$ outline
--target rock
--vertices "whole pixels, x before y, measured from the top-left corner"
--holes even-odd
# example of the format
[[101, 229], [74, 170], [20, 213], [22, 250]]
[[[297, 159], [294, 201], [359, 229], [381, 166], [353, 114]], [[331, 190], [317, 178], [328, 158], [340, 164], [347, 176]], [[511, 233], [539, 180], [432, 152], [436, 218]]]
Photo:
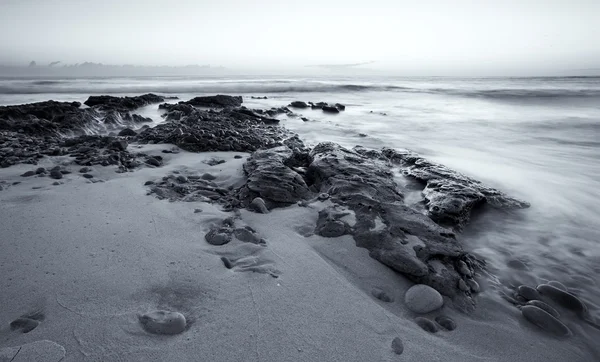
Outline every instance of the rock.
[[442, 307], [444, 303], [442, 296], [438, 291], [426, 285], [421, 284], [417, 284], [408, 289], [405, 295], [405, 304], [412, 312], [424, 314], [438, 309]]
[[429, 216], [440, 224], [458, 228], [464, 227], [470, 218], [472, 210], [481, 205], [486, 204], [494, 208], [503, 209], [518, 209], [530, 207], [528, 203], [512, 198], [497, 190], [485, 186], [480, 182], [461, 174], [446, 167], [429, 161], [410, 151], [398, 151], [384, 147], [382, 154], [392, 162], [400, 166], [404, 175], [413, 178], [425, 186], [423, 192]]
[[540, 299], [540, 295], [538, 291], [535, 289], [531, 287], [524, 285], [522, 285], [517, 288], [517, 294], [518, 294], [528, 301], [531, 300], [535, 300]]
[[209, 173], [205, 173], [200, 177], [204, 180], [206, 180], [211, 181], [216, 179], [217, 177]]
[[193, 106], [204, 107], [239, 107], [243, 102], [242, 96], [216, 95], [214, 96], [204, 96], [196, 97], [186, 102], [179, 102], [181, 103], [188, 104]]
[[247, 229], [248, 228], [236, 228], [233, 232], [234, 236], [239, 240], [243, 242], [247, 242], [255, 244], [265, 244], [264, 240], [259, 237], [257, 233]]
[[289, 104], [289, 107], [298, 108], [308, 108], [308, 104], [302, 101], [294, 101]]
[[521, 312], [526, 319], [543, 330], [548, 332], [559, 337], [565, 337], [571, 335], [569, 328], [560, 321], [544, 310], [535, 306], [531, 305], [527, 305], [521, 308]]
[[463, 275], [470, 277], [472, 276], [471, 272], [469, 268], [465, 262], [461, 260], [458, 264], [458, 271]]
[[220, 159], [218, 159], [212, 158], [204, 163], [208, 164], [210, 166], [214, 166], [225, 163], [227, 161]]
[[118, 133], [118, 136], [124, 137], [129, 136], [136, 136], [137, 134], [133, 129], [129, 128], [126, 128], [122, 130]]
[[79, 169], [79, 173], [87, 173], [91, 171], [91, 168], [87, 167], [83, 167]]
[[329, 199], [330, 197], [330, 195], [326, 193], [320, 193], [317, 198], [320, 201], [325, 201]]
[[549, 282], [545, 284], [547, 284], [559, 289], [563, 291], [567, 292], [567, 287], [563, 284], [557, 281], [549, 281]]
[[57, 186], [63, 184], [60, 182], [56, 181], [52, 183], [52, 185]]
[[234, 159], [241, 159], [244, 158], [240, 155], [236, 155], [235, 154]]
[[349, 225], [340, 219], [349, 213], [341, 213], [337, 212], [333, 207], [329, 207], [319, 211], [318, 216], [317, 224], [315, 230], [315, 234], [325, 237], [338, 237], [350, 233], [351, 229]]
[[513, 269], [518, 270], [529, 270], [529, 267], [523, 261], [516, 259], [512, 259], [507, 262], [507, 266]]
[[424, 330], [431, 333], [435, 333], [439, 331], [439, 329], [436, 324], [432, 321], [426, 318], [422, 317], [418, 317], [414, 319], [417, 325], [418, 325]]
[[573, 295], [567, 292], [557, 288], [551, 285], [545, 284], [541, 284], [536, 288], [539, 293], [544, 297], [549, 298], [549, 299], [565, 308], [575, 312], [581, 317], [587, 315], [588, 311], [587, 307], [580, 299]]
[[256, 212], [260, 213], [265, 214], [269, 213], [269, 210], [267, 208], [263, 199], [259, 197], [253, 199], [249, 206], [250, 209]]
[[240, 190], [240, 194], [243, 204], [248, 204], [257, 197], [261, 198], [271, 207], [288, 206], [308, 197], [311, 193], [303, 177], [291, 168], [287, 166], [293, 159], [295, 155], [293, 151], [285, 146], [264, 150], [254, 152], [247, 160], [243, 167], [244, 171], [248, 177], [246, 183]]
[[207, 242], [212, 245], [218, 246], [223, 245], [229, 243], [232, 239], [231, 230], [224, 228], [214, 228], [209, 231], [205, 236]]
[[480, 287], [478, 283], [473, 279], [467, 279], [467, 284], [472, 292], [475, 293], [479, 293], [480, 291]]
[[47, 340], [40, 340], [32, 342], [20, 346], [0, 348], [0, 361], [13, 362], [59, 362], [65, 359], [66, 353], [64, 347], [54, 342]]
[[451, 331], [455, 330], [457, 326], [455, 321], [449, 317], [448, 317], [444, 315], [440, 315], [435, 318], [435, 321], [446, 330]]
[[391, 346], [392, 350], [395, 354], [400, 355], [403, 353], [404, 349], [403, 343], [401, 339], [398, 337], [397, 337], [393, 339]]
[[150, 333], [166, 335], [172, 335], [181, 333], [185, 330], [187, 322], [185, 316], [178, 312], [161, 310], [157, 310], [138, 316], [143, 329]]
[[194, 208], [194, 213], [199, 213], [203, 212], [203, 210], [198, 208], [196, 208], [195, 210]]
[[97, 96], [91, 96], [83, 103], [90, 107], [97, 107], [104, 110], [131, 111], [141, 107], [155, 103], [159, 103], [165, 100], [163, 97], [150, 93], [145, 95], [130, 97], [117, 97], [105, 95]]
[[46, 169], [44, 167], [40, 167], [36, 169], [35, 173], [39, 175], [41, 174], [45, 174], [46, 173]]
[[187, 177], [183, 175], [180, 175], [176, 177], [176, 180], [181, 183], [186, 183], [188, 182], [188, 178]]
[[222, 257], [220, 258], [224, 265], [227, 269], [232, 269], [233, 267], [233, 265], [230, 259], [226, 257]]
[[144, 184], [144, 186], [146, 186], [153, 185], [154, 183], [154, 181], [149, 180], [148, 182], [147, 180]]
[[115, 140], [109, 144], [108, 149], [113, 150], [120, 151], [124, 151], [126, 150], [128, 145], [127, 141], [126, 141], [122, 139], [118, 140]]
[[146, 159], [145, 163], [152, 166], [158, 167], [162, 166], [162, 164], [160, 160], [159, 160], [155, 157], [150, 157]]
[[384, 302], [389, 303], [394, 302], [394, 298], [386, 293], [386, 292], [379, 288], [373, 288], [371, 291], [372, 296]]
[[54, 169], [50, 171], [50, 177], [54, 179], [61, 179], [63, 178], [63, 174], [58, 170]]
[[94, 177], [93, 175], [87, 173], [82, 175], [84, 178], [90, 179]]
[[414, 251], [406, 247], [399, 242], [396, 243], [400, 245], [390, 245], [386, 248], [378, 247], [372, 247], [368, 255], [375, 259], [397, 271], [409, 276], [418, 277], [424, 277], [428, 275], [429, 271], [427, 265], [417, 257]]
[[526, 303], [526, 305], [529, 305], [537, 307], [543, 310], [553, 316], [553, 317], [559, 319], [560, 315], [556, 309], [555, 309], [549, 305], [539, 300], [531, 300]]
[[323, 106], [322, 108], [323, 112], [330, 113], [339, 113], [339, 109], [333, 106]]
[[336, 103], [335, 106], [339, 111], [344, 111], [346, 107], [345, 106], [345, 105], [338, 103]]
[[28, 171], [26, 172], [22, 174], [21, 173], [21, 177], [28, 177], [36, 175], [36, 172], [34, 171]]

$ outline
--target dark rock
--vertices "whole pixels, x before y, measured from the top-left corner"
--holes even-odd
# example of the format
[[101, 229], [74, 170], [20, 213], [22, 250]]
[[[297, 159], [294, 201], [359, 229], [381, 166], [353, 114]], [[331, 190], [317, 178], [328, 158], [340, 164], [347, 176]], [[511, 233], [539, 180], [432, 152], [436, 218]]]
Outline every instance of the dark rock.
[[327, 105], [322, 107], [323, 112], [330, 113], [339, 113], [339, 109], [334, 106], [329, 106]]
[[225, 163], [226, 162], [225, 160], [212, 158], [205, 162], [210, 166], [214, 166]]
[[522, 285], [517, 288], [517, 293], [527, 300], [535, 300], [540, 299], [540, 295], [538, 291], [535, 289], [531, 287], [524, 285]]
[[133, 129], [129, 128], [126, 128], [122, 130], [118, 133], [118, 136], [136, 136], [137, 134]]
[[227, 269], [232, 269], [233, 265], [230, 259], [226, 257], [222, 257], [220, 258], [224, 265]]
[[308, 104], [302, 101], [294, 101], [288, 105], [290, 106], [288, 107], [299, 108], [308, 108]]
[[21, 177], [28, 177], [36, 175], [36, 172], [34, 171], [28, 171], [26, 172], [22, 174], [21, 173]]
[[141, 107], [155, 103], [159, 103], [164, 101], [163, 97], [152, 94], [146, 94], [141, 96], [129, 97], [117, 97], [105, 95], [97, 96], [91, 96], [83, 103], [90, 107], [95, 107], [104, 110], [131, 111]]
[[526, 319], [540, 328], [550, 333], [559, 337], [565, 337], [571, 335], [569, 328], [560, 321], [544, 310], [535, 306], [531, 305], [527, 305], [521, 308], [521, 312]]
[[249, 157], [243, 167], [247, 177], [247, 181], [240, 191], [240, 199], [245, 206], [249, 205], [255, 198], [259, 197], [263, 199], [269, 207], [287, 206], [305, 198], [311, 194], [303, 178], [296, 172], [285, 164], [294, 157], [294, 152], [289, 148], [284, 146], [266, 150], [256, 151]]
[[446, 330], [451, 331], [455, 330], [457, 326], [455, 321], [449, 317], [448, 317], [444, 315], [440, 315], [435, 318], [435, 321]]
[[119, 140], [115, 140], [108, 145], [108, 149], [112, 150], [121, 151], [125, 151], [127, 148], [128, 144], [126, 140], [120, 139]]
[[155, 157], [150, 157], [146, 159], [145, 163], [152, 166], [158, 167], [162, 166], [162, 162], [158, 159]]
[[63, 174], [58, 170], [54, 169], [50, 171], [50, 177], [54, 179], [61, 179], [63, 178]]
[[94, 177], [93, 175], [89, 174], [86, 173], [86, 174], [81, 175], [85, 178], [90, 179]]
[[339, 219], [349, 214], [347, 213], [340, 213], [334, 207], [329, 207], [319, 211], [317, 223], [315, 230], [315, 234], [325, 237], [338, 237], [347, 234], [351, 234], [351, 227], [345, 222]]
[[537, 307], [543, 310], [553, 316], [553, 317], [558, 319], [560, 315], [558, 311], [549, 305], [539, 300], [531, 300], [526, 303], [526, 305], [529, 305]]
[[144, 184], [144, 186], [153, 185], [154, 183], [154, 181], [146, 181]]
[[240, 155], [236, 155], [235, 154], [234, 159], [241, 159], [244, 158]]
[[188, 182], [188, 178], [187, 177], [183, 175], [180, 175], [176, 177], [176, 180], [181, 183], [186, 183]]
[[181, 103], [188, 104], [193, 106], [208, 107], [239, 107], [243, 102], [242, 96], [216, 95], [214, 96], [206, 96], [196, 97], [186, 102], [179, 102]]
[[439, 331], [439, 329], [436, 324], [432, 321], [424, 317], [418, 317], [414, 319], [417, 325], [418, 325], [424, 330], [430, 333], [435, 333]]
[[528, 203], [512, 198], [497, 190], [485, 186], [480, 182], [449, 169], [444, 166], [430, 162], [416, 154], [409, 151], [400, 152], [392, 149], [383, 149], [383, 155], [391, 161], [400, 166], [405, 176], [410, 177], [425, 185], [423, 192], [429, 216], [439, 224], [462, 228], [469, 220], [472, 210], [484, 204], [501, 209], [517, 209], [529, 207]]
[[216, 226], [211, 229], [205, 236], [206, 241], [210, 244], [218, 246], [223, 245], [229, 243], [232, 239], [232, 235], [233, 231], [231, 228], [232, 225], [228, 223], [227, 219], [222, 222], [221, 226]]
[[345, 105], [338, 103], [336, 103], [335, 106], [339, 111], [344, 111], [346, 107]]
[[550, 285], [546, 284], [541, 284], [536, 288], [539, 293], [544, 297], [549, 299], [565, 308], [575, 312], [581, 317], [587, 316], [588, 312], [587, 306], [578, 298], [574, 295]]
[[87, 167], [83, 167], [79, 169], [79, 172], [82, 173], [87, 173], [91, 171], [91, 168]]
[[255, 244], [265, 244], [265, 243], [264, 239], [260, 238], [258, 234], [254, 231], [247, 228], [236, 228], [233, 232], [234, 236], [239, 240], [243, 242], [247, 242]]
[[35, 173], [39, 175], [40, 174], [44, 174], [46, 173], [46, 169], [44, 167], [40, 167], [36, 169]]
[[402, 340], [398, 337], [397, 337], [393, 339], [391, 346], [392, 350], [395, 354], [400, 355], [402, 354], [404, 350], [404, 346]]
[[371, 291], [372, 296], [384, 302], [389, 303], [394, 302], [394, 298], [386, 293], [386, 292], [379, 288], [373, 288]]

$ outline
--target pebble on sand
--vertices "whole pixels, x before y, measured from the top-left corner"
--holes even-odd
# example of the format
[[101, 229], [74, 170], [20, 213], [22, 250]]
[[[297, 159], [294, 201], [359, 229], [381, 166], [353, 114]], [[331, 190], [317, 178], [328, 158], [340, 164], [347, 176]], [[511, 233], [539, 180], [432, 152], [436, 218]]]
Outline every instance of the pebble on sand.
[[231, 233], [225, 232], [224, 230], [218, 229], [213, 229], [208, 232], [205, 236], [206, 241], [210, 244], [218, 246], [223, 245], [228, 243], [232, 240], [232, 236]]
[[565, 308], [566, 308], [575, 312], [581, 316], [588, 313], [587, 307], [580, 299], [573, 295], [567, 292], [557, 288], [551, 285], [546, 284], [542, 284], [537, 287], [537, 291], [543, 296], [549, 298], [549, 299]]
[[26, 172], [22, 174], [21, 173], [21, 177], [28, 177], [32, 176], [36, 174], [35, 171], [28, 171]]
[[408, 289], [405, 295], [405, 303], [410, 310], [416, 313], [428, 313], [442, 307], [444, 302], [440, 293], [431, 287], [423, 284], [417, 284]]
[[86, 178], [90, 179], [94, 177], [93, 175], [87, 173], [82, 175], [85, 179]]
[[537, 307], [545, 311], [551, 315], [556, 318], [559, 318], [560, 315], [558, 311], [546, 303], [543, 302], [539, 300], [531, 300], [525, 304]]
[[53, 169], [50, 173], [50, 177], [54, 179], [62, 179], [63, 177], [63, 175], [60, 170]]
[[395, 337], [392, 342], [391, 347], [394, 353], [400, 355], [403, 353], [404, 349], [403, 343], [401, 339], [399, 337]]
[[178, 334], [184, 331], [186, 326], [186, 319], [184, 315], [178, 312], [159, 310], [151, 312], [139, 316], [139, 320], [142, 326], [147, 332], [155, 334], [162, 334], [171, 335]]
[[524, 285], [522, 285], [517, 288], [517, 294], [518, 294], [527, 300], [536, 300], [540, 299], [540, 295], [538, 291], [535, 289], [531, 287]]
[[373, 288], [371, 291], [372, 296], [384, 302], [389, 303], [393, 302], [394, 300], [394, 298], [386, 293], [386, 292], [379, 288]]
[[550, 333], [560, 337], [564, 337], [571, 334], [569, 328], [560, 321], [542, 309], [532, 305], [527, 305], [523, 307], [522, 306], [521, 311], [523, 315], [528, 321], [542, 329]]
[[269, 213], [269, 211], [266, 206], [265, 202], [262, 198], [256, 197], [258, 198], [254, 198], [250, 204], [250, 208], [255, 211], [261, 213], [265, 214]]
[[422, 317], [417, 317], [416, 319], [415, 317], [415, 322], [424, 330], [431, 333], [435, 333], [439, 331], [439, 329], [436, 324], [432, 321], [426, 318]]
[[435, 321], [441, 326], [445, 329], [449, 331], [455, 330], [457, 327], [457, 325], [455, 321], [449, 317], [444, 315], [440, 315], [435, 318]]

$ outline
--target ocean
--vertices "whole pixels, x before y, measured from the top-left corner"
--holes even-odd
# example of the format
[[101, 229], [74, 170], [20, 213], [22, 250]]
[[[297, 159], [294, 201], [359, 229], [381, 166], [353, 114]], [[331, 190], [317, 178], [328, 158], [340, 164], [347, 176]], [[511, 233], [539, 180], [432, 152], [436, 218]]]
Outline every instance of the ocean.
[[[461, 237], [467, 249], [487, 260], [490, 284], [485, 287], [507, 292], [520, 284], [535, 285], [550, 280], [560, 281], [587, 303], [596, 319], [600, 305], [600, 198], [600, 77], [522, 78], [457, 78], [435, 77], [422, 78], [350, 77], [320, 78], [290, 77], [143, 77], [139, 78], [38, 79], [0, 78], [0, 105], [27, 103], [46, 100], [83, 101], [93, 94], [136, 95], [150, 92], [187, 99], [200, 95], [217, 94], [243, 95], [246, 107], [265, 108], [284, 106], [295, 100], [346, 104], [346, 110], [336, 115], [326, 114], [318, 110], [294, 110], [310, 121], [283, 115], [281, 124], [297, 133], [310, 146], [327, 140], [351, 147], [357, 145], [373, 148], [387, 147], [409, 149], [530, 203], [531, 208], [510, 213], [490, 212], [475, 217]], [[136, 112], [152, 118], [158, 123], [163, 121], [155, 105]]]

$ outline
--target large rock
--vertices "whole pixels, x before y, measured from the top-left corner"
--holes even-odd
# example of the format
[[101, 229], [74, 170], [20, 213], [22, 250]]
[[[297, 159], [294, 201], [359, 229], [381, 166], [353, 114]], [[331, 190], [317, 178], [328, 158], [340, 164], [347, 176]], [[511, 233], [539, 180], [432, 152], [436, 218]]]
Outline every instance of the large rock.
[[418, 284], [409, 288], [405, 294], [405, 305], [413, 312], [422, 314], [431, 312], [440, 308], [443, 306], [443, 299], [440, 293], [436, 290], [426, 285]]
[[258, 151], [254, 152], [244, 165], [244, 170], [247, 176], [247, 181], [244, 187], [240, 191], [240, 197], [244, 206], [248, 206], [256, 197], [262, 198], [269, 208], [280, 206], [286, 206], [308, 197], [311, 193], [301, 175], [286, 165], [290, 159], [294, 157], [294, 152], [287, 145], [270, 149]]
[[398, 151], [391, 149], [383, 149], [383, 155], [394, 163], [399, 165], [405, 175], [416, 180], [425, 186], [423, 192], [429, 216], [438, 223], [460, 229], [467, 223], [470, 218], [472, 210], [485, 204], [495, 208], [506, 209], [516, 209], [529, 207], [528, 203], [512, 198], [497, 190], [486, 186], [480, 182], [461, 174], [446, 167], [429, 161], [410, 151]]
[[353, 235], [357, 246], [368, 249], [370, 256], [395, 270], [404, 274], [414, 282], [431, 286], [439, 292], [454, 299], [455, 305], [464, 310], [471, 310], [474, 304], [472, 296], [475, 291], [470, 287], [474, 268], [480, 265], [478, 260], [464, 251], [458, 241], [454, 232], [437, 224], [430, 218], [419, 211], [405, 205], [401, 187], [395, 183], [389, 160], [380, 153], [363, 149], [350, 150], [332, 143], [322, 143], [312, 149], [306, 175], [307, 183], [314, 192], [329, 194], [333, 202], [350, 208], [355, 214], [356, 222], [353, 228]]
[[116, 97], [107, 95], [91, 96], [83, 103], [90, 107], [96, 107], [102, 110], [114, 110], [124, 112], [131, 111], [141, 107], [155, 103], [159, 103], [165, 101], [164, 97], [149, 93], [144, 95], [131, 97]]
[[530, 322], [547, 332], [548, 332], [559, 337], [566, 337], [571, 335], [569, 328], [556, 318], [544, 310], [535, 306], [531, 305], [527, 305], [521, 308], [522, 315]]
[[188, 104], [193, 106], [208, 107], [239, 107], [243, 102], [242, 96], [218, 95], [214, 96], [204, 96], [196, 97], [188, 101], [182, 103]]

